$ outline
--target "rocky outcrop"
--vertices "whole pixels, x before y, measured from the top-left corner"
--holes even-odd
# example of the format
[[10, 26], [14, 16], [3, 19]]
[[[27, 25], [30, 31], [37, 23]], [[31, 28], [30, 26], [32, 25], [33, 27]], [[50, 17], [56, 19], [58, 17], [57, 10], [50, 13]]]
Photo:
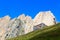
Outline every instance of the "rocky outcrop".
[[42, 23], [40, 24], [39, 24], [33, 27], [33, 31], [34, 30], [42, 29], [48, 26], [43, 23]]

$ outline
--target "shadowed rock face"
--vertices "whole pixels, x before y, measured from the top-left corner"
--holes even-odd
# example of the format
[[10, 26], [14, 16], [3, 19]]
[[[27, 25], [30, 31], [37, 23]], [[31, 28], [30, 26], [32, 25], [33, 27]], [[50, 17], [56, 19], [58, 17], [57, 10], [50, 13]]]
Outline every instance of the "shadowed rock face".
[[8, 27], [9, 30], [6, 32], [6, 36], [5, 37], [7, 38], [11, 38], [15, 37], [19, 35], [23, 35], [24, 33], [24, 25], [22, 21], [18, 19], [13, 20], [15, 19], [11, 20]]
[[48, 26], [43, 23], [40, 24], [39, 24], [35, 26], [34, 25], [34, 30], [42, 29], [46, 26]]

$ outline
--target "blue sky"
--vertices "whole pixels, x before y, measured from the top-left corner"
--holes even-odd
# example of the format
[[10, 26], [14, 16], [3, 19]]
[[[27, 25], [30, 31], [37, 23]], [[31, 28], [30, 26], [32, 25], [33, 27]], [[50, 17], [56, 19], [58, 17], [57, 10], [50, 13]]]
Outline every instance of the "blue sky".
[[26, 15], [28, 15], [32, 17], [33, 18], [34, 18], [36, 14], [40, 11], [46, 11], [51, 10], [51, 12], [55, 15], [56, 19], [56, 20], [60, 22], [60, 1], [58, 0], [0, 0], [0, 17], [2, 17], [6, 15], [9, 15], [13, 18], [18, 16], [23, 13]]

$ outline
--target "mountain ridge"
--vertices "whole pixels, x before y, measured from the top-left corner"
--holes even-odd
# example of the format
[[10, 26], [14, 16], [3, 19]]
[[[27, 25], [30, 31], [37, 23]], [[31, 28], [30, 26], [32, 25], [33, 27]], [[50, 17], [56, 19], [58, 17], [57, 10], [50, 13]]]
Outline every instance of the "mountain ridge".
[[35, 16], [34, 20], [29, 16], [27, 15], [26, 17], [25, 14], [23, 14], [17, 17], [18, 18], [10, 19], [12, 18], [8, 16], [8, 15], [1, 18], [0, 21], [0, 31], [1, 29], [0, 37], [1, 35], [0, 40], [5, 40], [6, 38], [10, 38], [17, 37], [19, 35], [23, 35], [29, 33], [33, 31], [35, 31], [39, 29], [42, 29], [48, 26], [48, 27], [52, 25], [55, 25], [56, 23], [54, 15], [53, 16], [51, 11], [42, 11], [44, 12], [39, 12], [37, 16], [36, 14], [36, 18]]

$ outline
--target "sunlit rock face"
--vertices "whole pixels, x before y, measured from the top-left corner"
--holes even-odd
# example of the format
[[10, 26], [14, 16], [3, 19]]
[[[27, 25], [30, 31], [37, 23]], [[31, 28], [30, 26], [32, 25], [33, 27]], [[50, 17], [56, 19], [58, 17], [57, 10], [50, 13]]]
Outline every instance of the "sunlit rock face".
[[33, 21], [31, 17], [30, 16], [26, 16], [23, 14], [19, 16], [18, 19], [22, 20], [22, 21], [25, 25], [24, 30], [25, 28], [25, 34], [30, 32], [33, 31]]
[[33, 21], [31, 17], [30, 16], [26, 16], [25, 21], [25, 25], [26, 25], [25, 29], [25, 33], [29, 33], [29, 32], [33, 31]]
[[5, 38], [5, 34], [7, 30], [8, 24], [10, 20], [10, 17], [8, 15], [0, 19], [0, 40], [4, 40]]
[[37, 25], [43, 23], [48, 26], [54, 25], [56, 23], [55, 20], [55, 16], [50, 12], [52, 11], [43, 11], [45, 12], [40, 12], [35, 16], [34, 21], [34, 25]]

